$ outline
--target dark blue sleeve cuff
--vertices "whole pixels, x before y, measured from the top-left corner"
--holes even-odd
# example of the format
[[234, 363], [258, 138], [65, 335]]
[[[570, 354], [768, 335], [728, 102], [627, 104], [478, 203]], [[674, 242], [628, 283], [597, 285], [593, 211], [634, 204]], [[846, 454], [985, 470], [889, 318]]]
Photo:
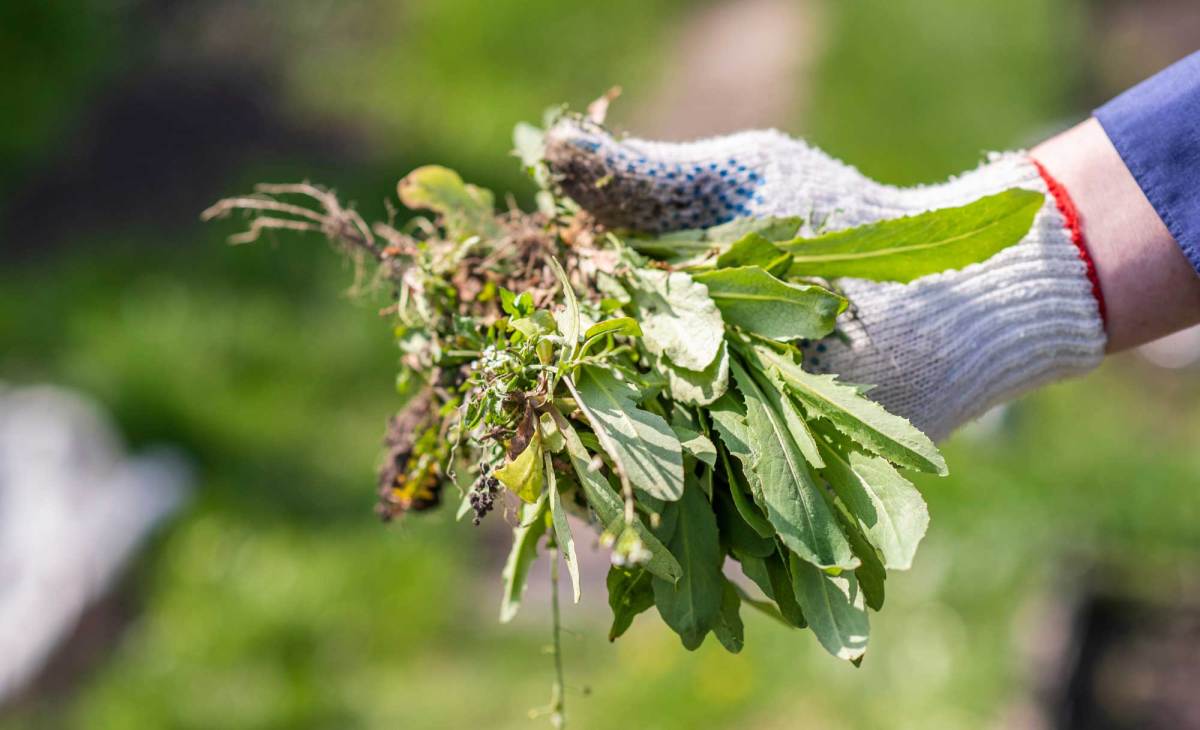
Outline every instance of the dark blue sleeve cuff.
[[1200, 274], [1200, 52], [1197, 52], [1123, 93], [1095, 111], [1095, 115], [1140, 187], [1195, 269]]

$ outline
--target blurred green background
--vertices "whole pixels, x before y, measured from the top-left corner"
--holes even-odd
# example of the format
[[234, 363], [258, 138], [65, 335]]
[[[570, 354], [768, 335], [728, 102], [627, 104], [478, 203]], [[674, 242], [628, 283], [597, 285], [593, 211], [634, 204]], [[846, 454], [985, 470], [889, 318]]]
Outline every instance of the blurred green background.
[[[200, 225], [197, 214], [219, 195], [243, 191], [254, 181], [309, 179], [335, 187], [369, 216], [380, 216], [398, 178], [416, 164], [443, 162], [473, 180], [528, 201], [530, 190], [508, 153], [510, 127], [563, 100], [579, 106], [617, 82], [626, 88], [610, 120], [636, 133], [687, 55], [678, 42], [713, 5], [675, 0], [522, 0], [185, 2], [52, 0], [0, 8], [0, 181], [0, 381], [76, 385], [110, 407], [134, 448], [165, 442], [183, 446], [199, 468], [197, 497], [146, 549], [123, 586], [137, 610], [117, 640], [65, 688], [27, 698], [0, 716], [0, 728], [528, 728], [528, 711], [549, 698], [548, 611], [532, 602], [512, 626], [495, 623], [506, 537], [498, 521], [488, 530], [454, 523], [448, 509], [384, 527], [371, 515], [384, 419], [399, 405], [391, 387], [398, 358], [374, 302], [346, 296], [353, 272], [320, 241], [283, 236], [250, 248], [223, 245], [234, 225]], [[692, 655], [649, 613], [615, 646], [606, 642], [607, 608], [598, 575], [580, 605], [565, 611], [569, 715], [578, 728], [966, 728], [1022, 726], [1040, 679], [1030, 649], [1058, 630], [1043, 607], [1066, 600], [1099, 562], [1128, 590], [1168, 604], [1191, 597], [1200, 537], [1200, 378], [1123, 355], [1082, 380], [1048, 388], [949, 443], [950, 479], [921, 481], [934, 521], [914, 569], [889, 581], [888, 606], [873, 619], [872, 648], [860, 670], [829, 659], [809, 633], [790, 633], [750, 615], [743, 654], [731, 657], [711, 641]], [[803, 25], [804, 58], [787, 69], [787, 88], [741, 79], [742, 94], [784, 97], [784, 115], [760, 121], [805, 137], [874, 176], [895, 183], [931, 182], [977, 164], [984, 151], [1026, 145], [1081, 118], [1106, 96], [1186, 52], [1170, 19], [1134, 33], [1114, 20], [1140, 3], [1021, 0], [755, 2]]]

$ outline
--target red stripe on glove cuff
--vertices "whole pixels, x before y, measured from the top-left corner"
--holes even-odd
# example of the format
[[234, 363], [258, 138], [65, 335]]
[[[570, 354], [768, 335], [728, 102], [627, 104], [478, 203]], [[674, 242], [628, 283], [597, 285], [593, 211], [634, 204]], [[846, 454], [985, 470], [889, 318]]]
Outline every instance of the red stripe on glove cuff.
[[1065, 187], [1048, 172], [1037, 160], [1033, 162], [1054, 199], [1057, 207], [1063, 217], [1071, 239], [1076, 247], [1085, 266], [1087, 277], [1091, 284], [1092, 292], [1097, 303], [1101, 320], [1106, 323], [1106, 306], [1095, 265], [1084, 239], [1079, 212]]

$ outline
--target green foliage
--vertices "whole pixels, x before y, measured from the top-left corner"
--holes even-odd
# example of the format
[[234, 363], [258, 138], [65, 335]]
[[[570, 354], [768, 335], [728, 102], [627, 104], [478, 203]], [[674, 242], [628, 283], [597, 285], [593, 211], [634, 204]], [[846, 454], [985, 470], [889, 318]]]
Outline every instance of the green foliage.
[[726, 322], [750, 332], [774, 339], [786, 341], [804, 338], [820, 338], [833, 330], [836, 317], [846, 308], [846, 300], [823, 287], [785, 283], [758, 266], [740, 266], [736, 268], [724, 268], [695, 275], [694, 280], [706, 286], [710, 297], [716, 304]]
[[724, 578], [720, 569], [724, 559], [720, 548], [716, 519], [707, 497], [695, 482], [691, 480], [677, 504], [670, 505], [670, 509], [678, 510], [677, 524], [668, 546], [683, 568], [683, 576], [674, 583], [655, 578], [653, 582], [654, 602], [664, 622], [678, 633], [685, 648], [696, 650], [708, 633], [716, 628], [722, 617], [722, 601]]
[[682, 448], [676, 435], [662, 417], [637, 407], [641, 394], [635, 387], [618, 379], [609, 373], [595, 368], [584, 368], [574, 389], [578, 402], [608, 456], [612, 459], [619, 474], [633, 486], [656, 498], [670, 501], [678, 499], [684, 490]]
[[1029, 230], [1035, 215], [1045, 203], [1045, 196], [1039, 191], [1012, 189], [974, 201], [961, 207], [942, 209], [825, 234], [811, 239], [799, 238], [777, 244], [781, 249], [792, 254], [792, 275], [830, 278], [849, 277], [887, 281], [908, 282], [925, 275], [962, 267], [989, 258], [997, 252], [1020, 241]]

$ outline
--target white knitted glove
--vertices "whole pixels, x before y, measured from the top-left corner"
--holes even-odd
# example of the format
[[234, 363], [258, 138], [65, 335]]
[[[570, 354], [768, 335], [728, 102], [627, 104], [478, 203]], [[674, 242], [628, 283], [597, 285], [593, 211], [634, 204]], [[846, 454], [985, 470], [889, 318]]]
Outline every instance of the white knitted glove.
[[614, 139], [597, 126], [574, 121], [560, 123], [548, 133], [546, 156], [564, 191], [608, 226], [653, 231], [705, 227], [743, 216], [805, 216], [805, 234], [811, 234], [813, 222], [829, 231], [966, 203], [1015, 186], [1040, 191], [1048, 198], [1025, 239], [984, 262], [901, 285], [844, 279], [837, 282], [856, 306], [840, 324], [850, 344], [832, 338], [804, 345], [806, 368], [839, 374], [846, 382], [873, 384], [872, 397], [938, 440], [991, 407], [1040, 385], [1093, 369], [1103, 357], [1105, 337], [1099, 305], [1082, 246], [1078, 245], [1036, 165], [1022, 152], [992, 155], [981, 167], [939, 185], [899, 188], [874, 182], [851, 167], [776, 131], [754, 131], [684, 144]]

